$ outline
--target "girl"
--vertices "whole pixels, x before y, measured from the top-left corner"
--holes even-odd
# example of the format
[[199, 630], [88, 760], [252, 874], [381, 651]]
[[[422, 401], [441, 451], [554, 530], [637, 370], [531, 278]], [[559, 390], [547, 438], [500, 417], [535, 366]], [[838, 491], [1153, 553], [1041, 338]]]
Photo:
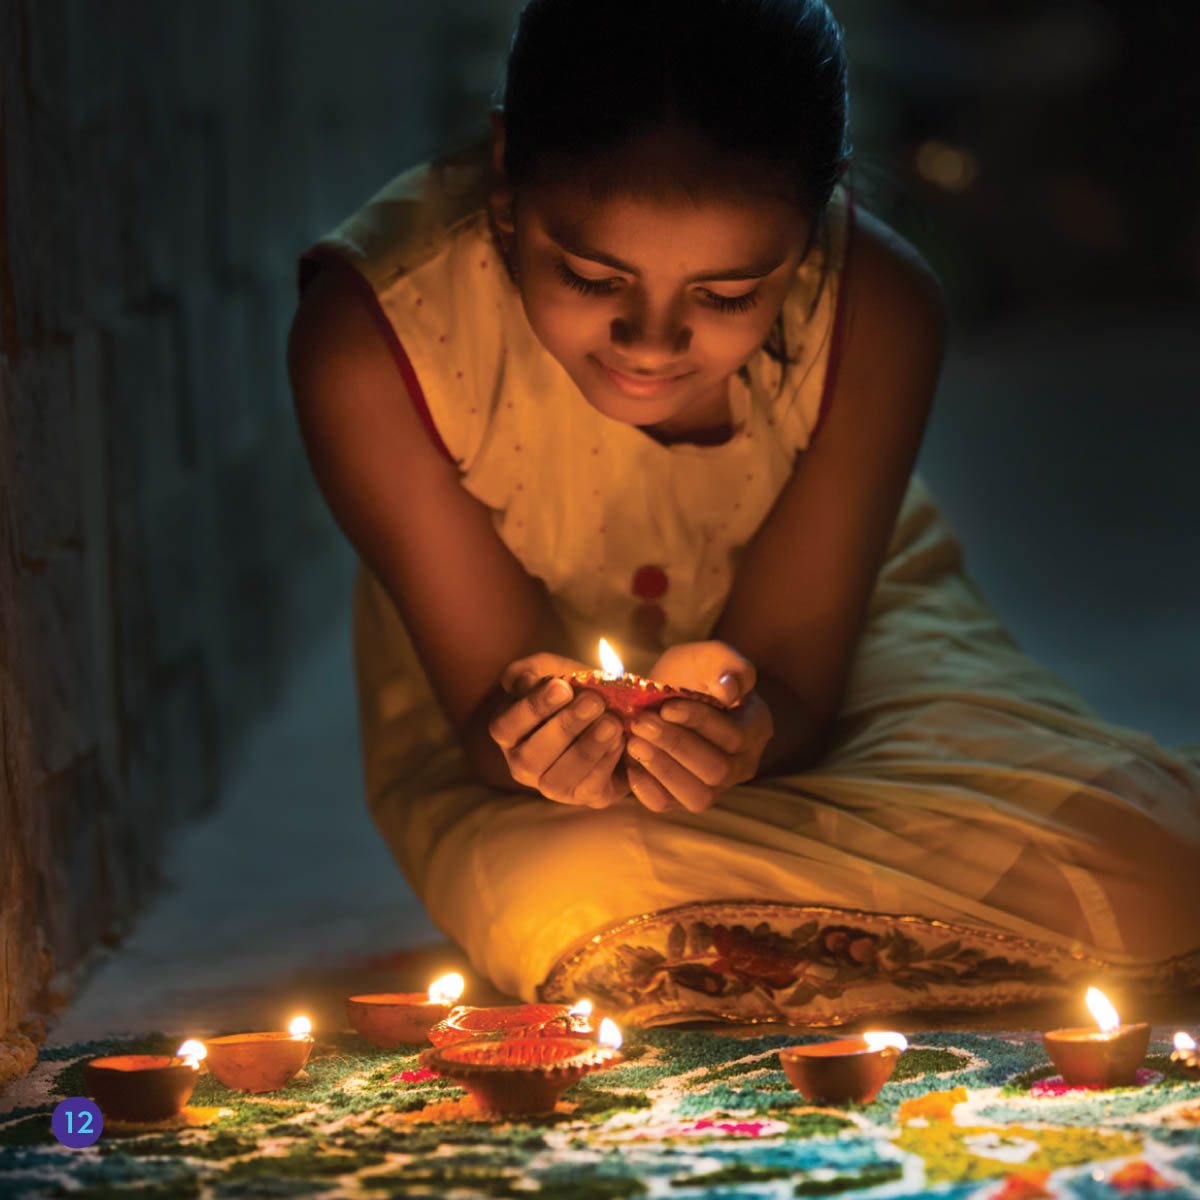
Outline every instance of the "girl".
[[[959, 549], [913, 470], [940, 368], [944, 325], [938, 287], [921, 258], [839, 186], [848, 157], [846, 73], [840, 30], [822, 0], [531, 0], [518, 23], [489, 154], [464, 153], [402, 175], [306, 255], [288, 356], [299, 418], [317, 481], [363, 562], [355, 592], [356, 661], [370, 812], [433, 918], [501, 989], [532, 1000], [587, 993], [638, 1021], [711, 1015], [827, 1021], [924, 1002], [981, 1005], [1050, 994], [1103, 967], [1118, 980], [1158, 987], [1198, 973], [1193, 915], [1200, 900], [1200, 770], [1141, 735], [1106, 724], [1069, 688], [1022, 654], [962, 571]], [[676, 699], [624, 730], [596, 698], [556, 677], [593, 666], [600, 635], [616, 643], [628, 669], [718, 697], [727, 707]]]

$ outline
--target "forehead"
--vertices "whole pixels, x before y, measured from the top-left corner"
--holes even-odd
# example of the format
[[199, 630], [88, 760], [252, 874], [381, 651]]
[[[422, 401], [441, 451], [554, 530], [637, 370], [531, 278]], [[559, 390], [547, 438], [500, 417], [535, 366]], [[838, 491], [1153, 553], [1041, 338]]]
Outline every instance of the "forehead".
[[739, 189], [692, 198], [676, 193], [648, 194], [613, 193], [598, 197], [586, 184], [562, 182], [535, 188], [523, 202], [527, 213], [546, 235], [563, 245], [594, 249], [646, 269], [678, 267], [698, 271], [781, 260], [807, 243], [810, 222], [796, 207], [782, 199]]
[[774, 255], [777, 260], [807, 242], [811, 221], [791, 197], [786, 183], [778, 173], [742, 156], [717, 149], [698, 136], [675, 128], [649, 133], [596, 161], [556, 173], [523, 193], [523, 202], [551, 236], [559, 234], [631, 261], [643, 254], [660, 258], [718, 259], [708, 265], [733, 265]]

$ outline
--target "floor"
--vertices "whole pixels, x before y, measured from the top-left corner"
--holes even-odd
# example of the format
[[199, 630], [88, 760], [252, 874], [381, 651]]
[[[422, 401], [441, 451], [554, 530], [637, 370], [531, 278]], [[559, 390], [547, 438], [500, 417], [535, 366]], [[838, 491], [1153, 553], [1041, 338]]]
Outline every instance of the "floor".
[[[1047, 318], [956, 340], [919, 466], [967, 548], [967, 566], [1027, 650], [1063, 674], [1110, 719], [1147, 729], [1168, 745], [1200, 741], [1200, 546], [1200, 476], [1195, 467], [1200, 418], [1191, 335], [1200, 324], [1194, 312], [1092, 322]], [[214, 816], [182, 832], [166, 870], [170, 883], [123, 944], [99, 967], [49, 1031], [53, 1045], [150, 1029], [202, 1035], [242, 1028], [281, 1028], [293, 1013], [305, 1010], [321, 1028], [343, 1027], [342, 998], [354, 992], [418, 986], [439, 966], [457, 961], [399, 875], [363, 805], [347, 628], [343, 624], [298, 667], [288, 700], [259, 730]]]

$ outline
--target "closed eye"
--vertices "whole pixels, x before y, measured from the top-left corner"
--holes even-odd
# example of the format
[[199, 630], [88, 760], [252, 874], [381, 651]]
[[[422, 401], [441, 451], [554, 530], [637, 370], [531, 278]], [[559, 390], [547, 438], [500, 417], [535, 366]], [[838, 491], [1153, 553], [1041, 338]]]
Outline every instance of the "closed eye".
[[[613, 277], [597, 280], [593, 280], [577, 274], [560, 258], [555, 262], [557, 276], [564, 285], [584, 295], [594, 296], [612, 294], [624, 281]], [[747, 293], [734, 297], [725, 296], [702, 287], [696, 292], [702, 303], [722, 313], [736, 314], [746, 312], [758, 303], [760, 291], [756, 288]]]

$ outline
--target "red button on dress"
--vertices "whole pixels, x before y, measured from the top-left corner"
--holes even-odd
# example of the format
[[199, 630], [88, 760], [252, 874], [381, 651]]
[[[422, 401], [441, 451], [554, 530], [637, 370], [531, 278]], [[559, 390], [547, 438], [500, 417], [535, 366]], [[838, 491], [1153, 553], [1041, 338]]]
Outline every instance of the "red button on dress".
[[633, 577], [632, 590], [635, 595], [644, 600], [654, 600], [664, 595], [668, 588], [668, 579], [662, 569], [653, 565], [644, 565], [636, 570]]
[[653, 646], [660, 642], [660, 635], [666, 623], [666, 614], [659, 605], [642, 603], [636, 607], [631, 616], [631, 634], [637, 644]]

